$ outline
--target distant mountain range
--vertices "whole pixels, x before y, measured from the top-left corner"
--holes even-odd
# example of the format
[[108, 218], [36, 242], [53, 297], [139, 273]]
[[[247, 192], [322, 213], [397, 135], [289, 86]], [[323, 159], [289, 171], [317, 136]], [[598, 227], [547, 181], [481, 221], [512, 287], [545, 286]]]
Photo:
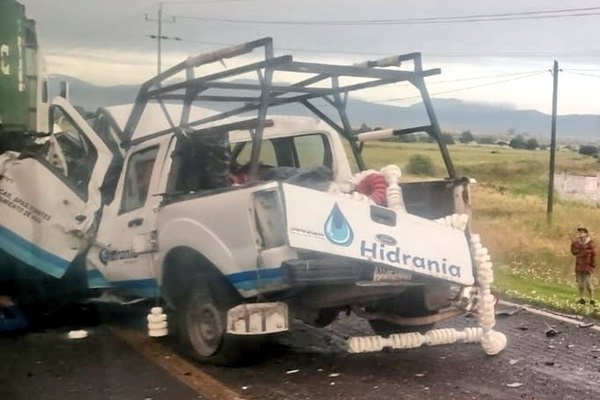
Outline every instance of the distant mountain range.
[[[434, 99], [433, 103], [442, 131], [454, 133], [469, 130], [477, 135], [492, 134], [508, 138], [512, 135], [519, 134], [540, 139], [541, 143], [549, 142], [551, 121], [550, 115], [534, 110], [517, 110], [506, 107], [474, 102], [466, 102], [456, 99]], [[54, 74], [50, 81], [50, 93], [58, 93], [58, 81], [69, 81], [71, 102], [90, 111], [103, 107], [133, 102], [139, 89], [139, 85], [99, 86], [68, 76]], [[421, 125], [426, 123], [426, 113], [422, 104], [417, 104], [406, 107], [398, 107], [357, 100], [352, 100], [347, 104], [352, 123], [358, 127], [363, 123], [372, 127], [400, 127]], [[560, 115], [557, 120], [557, 140], [564, 142], [574, 141], [591, 143], [600, 142], [600, 115], [586, 114]], [[287, 106], [277, 107], [278, 113], [306, 115], [306, 110]], [[211, 108], [219, 109], [220, 103], [206, 105]]]

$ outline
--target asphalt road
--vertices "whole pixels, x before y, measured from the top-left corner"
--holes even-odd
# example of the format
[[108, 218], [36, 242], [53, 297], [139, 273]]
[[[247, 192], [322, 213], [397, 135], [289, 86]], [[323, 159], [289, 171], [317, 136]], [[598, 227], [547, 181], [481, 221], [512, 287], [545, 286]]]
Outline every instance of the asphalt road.
[[[114, 318], [106, 313], [101, 324], [90, 329], [90, 337], [80, 341], [67, 340], [65, 327], [0, 338], [0, 399], [153, 399], [274, 399], [512, 399], [600, 399], [600, 332], [592, 327], [582, 327], [522, 311], [514, 315], [498, 318], [497, 328], [509, 338], [508, 347], [498, 356], [488, 357], [476, 343], [354, 355], [345, 353], [341, 345], [347, 336], [372, 334], [368, 324], [353, 316], [341, 315], [333, 325], [323, 330], [296, 323], [292, 332], [280, 336], [266, 345], [263, 360], [253, 367], [226, 368], [194, 364], [178, 353], [171, 339], [154, 340], [132, 326], [144, 317], [144, 309]], [[475, 325], [475, 319], [462, 317], [450, 324], [457, 328]], [[547, 337], [548, 324], [558, 331], [557, 336]]]

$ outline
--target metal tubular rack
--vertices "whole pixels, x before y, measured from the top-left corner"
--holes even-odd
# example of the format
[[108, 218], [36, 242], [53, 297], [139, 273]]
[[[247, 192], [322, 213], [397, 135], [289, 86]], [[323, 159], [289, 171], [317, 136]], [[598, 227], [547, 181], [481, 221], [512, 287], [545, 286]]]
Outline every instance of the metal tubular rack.
[[[239, 122], [239, 129], [251, 129], [252, 135], [251, 168], [250, 177], [256, 176], [264, 127], [268, 108], [291, 103], [300, 104], [320, 118], [348, 140], [359, 168], [363, 171], [366, 167], [361, 154], [362, 148], [354, 136], [346, 109], [349, 92], [401, 82], [409, 82], [420, 92], [429, 120], [429, 125], [395, 130], [394, 135], [406, 134], [420, 131], [428, 133], [439, 146], [450, 179], [457, 177], [447, 149], [442, 140], [440, 129], [424, 80], [428, 76], [439, 74], [441, 69], [422, 70], [421, 53], [397, 55], [373, 61], [367, 61], [352, 65], [335, 65], [294, 61], [292, 55], [274, 56], [272, 38], [264, 38], [257, 40], [192, 57], [172, 67], [144, 83], [140, 89], [131, 114], [123, 131], [123, 147], [128, 147], [145, 140], [165, 134], [176, 133], [182, 128], [195, 127], [196, 133], [202, 133], [204, 125], [235, 116], [256, 112], [256, 118]], [[149, 101], [159, 103], [171, 127], [140, 139], [131, 139]], [[190, 121], [190, 112], [192, 105], [202, 102], [242, 103], [242, 105], [206, 118]], [[258, 50], [264, 53], [260, 61], [229, 68], [224, 61], [246, 55]], [[273, 83], [274, 72], [296, 73], [303, 78], [291, 84]], [[196, 77], [196, 68], [215, 62], [223, 64], [224, 70]], [[166, 102], [182, 101], [183, 107], [179, 121], [174, 121], [165, 106]], [[314, 103], [317, 98], [323, 100], [336, 109], [339, 117], [339, 124]], [[231, 79], [255, 71], [257, 79], [252, 83], [230, 81]], [[340, 79], [345, 77], [367, 79], [363, 82], [342, 85]], [[386, 68], [399, 66], [405, 62], [411, 62], [413, 67], [410, 71]], [[210, 89], [217, 89], [225, 93], [217, 95], [204, 93]], [[183, 81], [172, 83], [179, 73], [186, 75]], [[254, 95], [239, 96], [239, 91], [254, 91]], [[227, 124], [229, 129], [237, 129], [235, 124]], [[329, 79], [330, 87], [321, 87]], [[227, 91], [235, 91], [235, 95], [228, 95]]]

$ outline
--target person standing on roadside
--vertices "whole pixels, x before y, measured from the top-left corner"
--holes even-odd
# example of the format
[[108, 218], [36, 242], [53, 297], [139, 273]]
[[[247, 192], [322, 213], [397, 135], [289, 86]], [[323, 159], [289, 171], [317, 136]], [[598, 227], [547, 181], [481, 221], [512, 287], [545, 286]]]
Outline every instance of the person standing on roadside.
[[590, 303], [591, 305], [595, 305], [592, 273], [595, 268], [595, 246], [589, 235], [588, 231], [585, 227], [577, 228], [577, 234], [576, 238], [572, 239], [570, 250], [575, 257], [575, 271], [579, 294], [579, 304], [585, 304], [584, 295], [585, 290], [589, 291]]

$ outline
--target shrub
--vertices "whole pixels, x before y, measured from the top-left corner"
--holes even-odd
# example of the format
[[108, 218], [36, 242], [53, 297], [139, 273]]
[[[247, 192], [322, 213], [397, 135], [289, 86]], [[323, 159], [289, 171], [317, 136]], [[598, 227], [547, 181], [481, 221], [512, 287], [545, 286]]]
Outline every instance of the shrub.
[[469, 143], [475, 140], [473, 135], [470, 131], [466, 130], [468, 131], [463, 131], [460, 136], [459, 141], [462, 143]]
[[411, 174], [418, 175], [433, 175], [434, 171], [434, 165], [430, 157], [425, 155], [417, 154], [410, 157], [409, 162], [407, 167], [407, 171]]
[[579, 153], [583, 155], [594, 156], [594, 157], [598, 156], [598, 149], [596, 146], [590, 145], [584, 145], [580, 147], [579, 152]]
[[525, 148], [528, 150], [534, 150], [538, 148], [539, 146], [539, 144], [537, 140], [533, 138], [529, 139], [528, 139], [525, 144]]

